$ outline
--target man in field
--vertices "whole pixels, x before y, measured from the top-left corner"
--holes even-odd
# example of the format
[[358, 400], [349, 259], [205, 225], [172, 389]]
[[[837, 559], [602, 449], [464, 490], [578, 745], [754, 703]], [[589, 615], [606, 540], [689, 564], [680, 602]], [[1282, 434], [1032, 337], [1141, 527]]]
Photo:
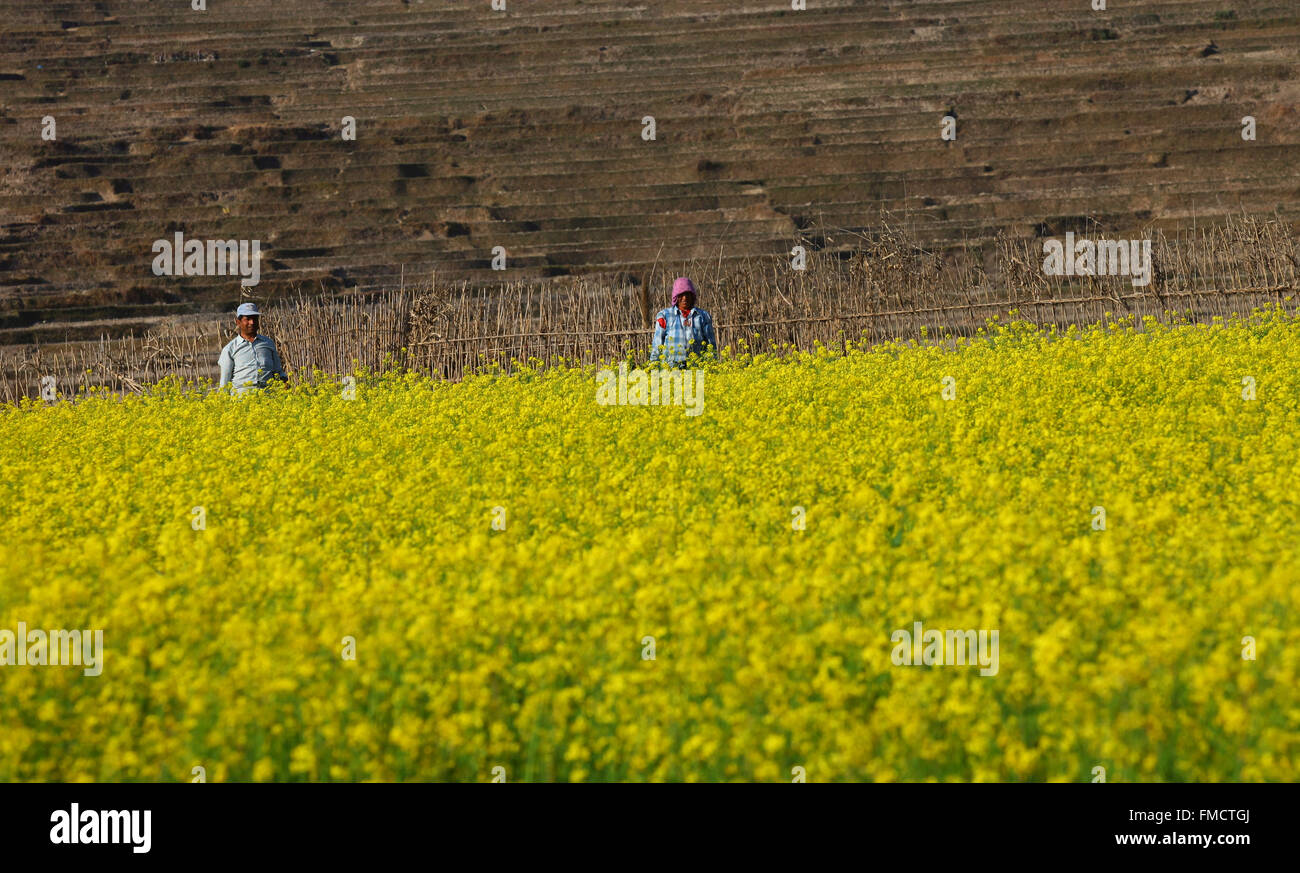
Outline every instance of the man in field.
[[236, 319], [238, 334], [223, 349], [219, 357], [220, 381], [219, 387], [223, 389], [230, 383], [239, 394], [253, 387], [261, 389], [266, 387], [270, 378], [288, 382], [274, 340], [258, 334], [260, 311], [255, 303], [243, 303], [237, 308]]
[[716, 338], [711, 317], [707, 312], [695, 307], [697, 296], [693, 282], [688, 277], [678, 277], [674, 283], [672, 297], [673, 306], [662, 310], [656, 316], [650, 356], [650, 362], [661, 360], [670, 367], [685, 368], [689, 355], [710, 352], [716, 358], [718, 354]]

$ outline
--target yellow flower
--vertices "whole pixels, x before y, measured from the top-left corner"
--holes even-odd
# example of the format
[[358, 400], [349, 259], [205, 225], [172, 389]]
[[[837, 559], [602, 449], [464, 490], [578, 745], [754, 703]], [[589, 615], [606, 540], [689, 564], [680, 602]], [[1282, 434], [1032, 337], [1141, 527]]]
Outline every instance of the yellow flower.
[[[789, 781], [796, 765], [817, 781], [1090, 781], [1100, 765], [1109, 781], [1296, 781], [1300, 737], [1297, 507], [1291, 483], [1300, 468], [1300, 321], [1276, 311], [1208, 326], [1125, 323], [1050, 331], [1009, 320], [951, 344], [901, 343], [783, 356], [736, 355], [708, 369], [700, 416], [674, 406], [598, 405], [594, 368], [561, 367], [441, 383], [417, 375], [358, 375], [355, 400], [326, 383], [241, 400], [179, 391], [0, 408], [0, 629], [102, 629], [102, 667], [7, 664], [0, 671], [7, 726], [0, 734], [0, 781], [186, 780], [198, 763], [211, 781], [484, 781], [498, 772], [508, 781]], [[900, 645], [918, 626], [941, 633], [937, 661], [925, 663], [926, 637]]]

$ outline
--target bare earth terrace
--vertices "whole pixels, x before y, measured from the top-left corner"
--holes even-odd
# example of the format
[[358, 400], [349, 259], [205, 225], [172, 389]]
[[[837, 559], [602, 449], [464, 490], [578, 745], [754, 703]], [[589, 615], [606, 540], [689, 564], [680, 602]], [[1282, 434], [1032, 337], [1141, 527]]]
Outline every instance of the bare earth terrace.
[[[937, 251], [986, 247], [1000, 233], [1024, 240], [1098, 225], [1116, 234], [1176, 230], [1245, 213], [1300, 224], [1300, 8], [1289, 0], [1179, 0], [1117, 3], [1098, 13], [1084, 0], [866, 2], [859, 0], [740, 2], [510, 2], [498, 13], [484, 0], [354, 0], [347, 2], [212, 0], [199, 12], [186, 0], [5, 0], [0, 42], [0, 344], [55, 340], [70, 322], [96, 320], [111, 335], [178, 314], [210, 313], [229, 306], [239, 291], [228, 276], [154, 276], [152, 243], [182, 231], [187, 238], [261, 240], [261, 299], [299, 289], [372, 291], [437, 276], [480, 282], [619, 272], [639, 277], [650, 267], [708, 255], [741, 258], [787, 251], [796, 240], [827, 247], [834, 229], [869, 231], [881, 213], [902, 217], [912, 235]], [[495, 245], [509, 253], [506, 274], [489, 269]], [[957, 117], [957, 140], [940, 139], [941, 118]], [[1257, 140], [1243, 141], [1241, 118], [1257, 118]], [[341, 137], [345, 115], [356, 120], [356, 140]], [[655, 139], [642, 138], [644, 116], [655, 119]], [[42, 139], [45, 117], [55, 119], [56, 139]]]

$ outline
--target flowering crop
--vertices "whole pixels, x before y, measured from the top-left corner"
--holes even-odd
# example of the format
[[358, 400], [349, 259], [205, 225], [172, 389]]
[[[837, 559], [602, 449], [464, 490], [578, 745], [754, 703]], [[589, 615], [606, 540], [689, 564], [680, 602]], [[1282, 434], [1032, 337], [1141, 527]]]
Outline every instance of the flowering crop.
[[[1213, 325], [1114, 325], [1056, 331], [1011, 324], [965, 340], [767, 357], [728, 355], [708, 372], [702, 415], [662, 406], [598, 405], [593, 368], [554, 368], [440, 383], [412, 375], [360, 376], [353, 398], [322, 382], [238, 399], [177, 390], [0, 409], [0, 627], [103, 628], [102, 675], [64, 667], [0, 666], [0, 780], [188, 780], [199, 765], [211, 780], [490, 780], [603, 780], [789, 780], [797, 767], [811, 780], [1078, 780], [1197, 780], [1299, 780], [1300, 557], [1300, 320], [1275, 312]], [[999, 669], [895, 664], [891, 634], [915, 626], [998, 630]]]

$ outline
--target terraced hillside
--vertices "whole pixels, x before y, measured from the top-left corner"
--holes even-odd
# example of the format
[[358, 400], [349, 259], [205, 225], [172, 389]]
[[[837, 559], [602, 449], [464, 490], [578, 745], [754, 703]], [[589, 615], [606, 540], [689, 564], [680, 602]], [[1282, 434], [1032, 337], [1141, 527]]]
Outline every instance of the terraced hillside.
[[[983, 244], [1001, 230], [1017, 238], [1079, 229], [1088, 218], [1117, 231], [1183, 227], [1236, 213], [1277, 214], [1300, 225], [1300, 5], [1293, 0], [1113, 0], [1099, 13], [1085, 0], [809, 0], [801, 12], [784, 0], [724, 2], [716, 0], [509, 2], [503, 13], [484, 0], [208, 0], [203, 12], [186, 0], [3, 0], [0, 33], [0, 344], [57, 338], [58, 324], [95, 318], [117, 333], [171, 314], [225, 309], [240, 293], [231, 277], [152, 275], [154, 239], [259, 239], [263, 248], [261, 299], [293, 289], [372, 290], [437, 276], [483, 281], [642, 269], [714, 252], [731, 258], [784, 251], [800, 236], [820, 246], [835, 227], [870, 231], [882, 210], [903, 217], [914, 234], [937, 248]], [[507, 272], [489, 269], [494, 246], [506, 247]], [[940, 139], [941, 118], [957, 117], [957, 140]], [[1243, 141], [1241, 118], [1257, 118], [1257, 141]], [[355, 142], [341, 137], [344, 115], [356, 119]], [[45, 116], [55, 119], [56, 140], [42, 140]], [[655, 139], [643, 138], [645, 115], [655, 118]]]

